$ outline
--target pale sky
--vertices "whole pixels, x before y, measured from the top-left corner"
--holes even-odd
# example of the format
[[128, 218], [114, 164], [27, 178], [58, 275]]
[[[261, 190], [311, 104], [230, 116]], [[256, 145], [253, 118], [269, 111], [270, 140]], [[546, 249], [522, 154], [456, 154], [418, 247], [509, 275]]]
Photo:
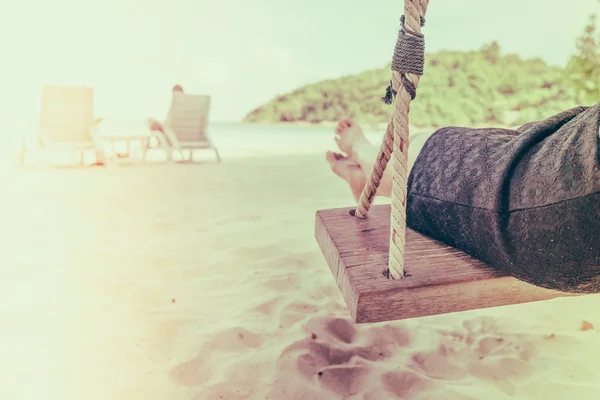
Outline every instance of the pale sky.
[[[383, 66], [390, 61], [403, 4], [400, 0], [378, 0], [371, 3], [345, 0], [59, 0], [18, 1], [5, 2], [0, 8], [0, 43], [3, 49], [0, 104], [9, 117], [18, 118], [36, 114], [39, 109], [39, 92], [43, 84], [93, 85], [96, 93], [96, 112], [98, 116], [142, 118], [152, 116], [162, 119], [168, 106], [171, 86], [178, 82], [189, 92], [212, 95], [211, 121], [239, 121], [247, 112], [276, 96], [304, 84]], [[479, 49], [485, 42], [498, 41], [503, 51], [517, 53], [525, 57], [540, 57], [551, 64], [564, 65], [574, 50], [574, 43], [592, 12], [600, 12], [599, 0], [432, 0], [425, 29], [427, 51]]]

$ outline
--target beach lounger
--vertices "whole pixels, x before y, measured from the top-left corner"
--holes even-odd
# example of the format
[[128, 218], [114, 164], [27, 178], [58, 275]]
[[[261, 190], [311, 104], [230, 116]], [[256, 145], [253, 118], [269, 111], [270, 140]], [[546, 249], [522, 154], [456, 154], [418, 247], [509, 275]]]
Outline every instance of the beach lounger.
[[[171, 106], [167, 120], [165, 124], [165, 134], [171, 145], [171, 151], [175, 150], [179, 151], [182, 157], [182, 161], [194, 161], [193, 155], [195, 150], [201, 150], [205, 149], [214, 151], [218, 163], [221, 161], [219, 153], [217, 149], [209, 139], [207, 133], [207, 128], [208, 116], [210, 105], [210, 96], [202, 95], [192, 95], [179, 92], [175, 92], [173, 95]], [[189, 151], [189, 158], [186, 160], [183, 155], [184, 150]], [[168, 157], [172, 157], [171, 153]]]
[[[47, 153], [54, 151], [71, 151], [74, 157], [79, 154], [78, 163], [83, 165], [83, 156], [86, 149], [102, 153], [102, 144], [95, 130], [99, 120], [94, 119], [94, 99], [93, 88], [88, 87], [46, 86], [42, 90], [41, 109], [39, 121], [39, 129], [33, 146], [38, 152], [40, 165], [46, 164]], [[23, 164], [26, 151], [29, 149], [24, 140], [21, 155], [21, 164]]]

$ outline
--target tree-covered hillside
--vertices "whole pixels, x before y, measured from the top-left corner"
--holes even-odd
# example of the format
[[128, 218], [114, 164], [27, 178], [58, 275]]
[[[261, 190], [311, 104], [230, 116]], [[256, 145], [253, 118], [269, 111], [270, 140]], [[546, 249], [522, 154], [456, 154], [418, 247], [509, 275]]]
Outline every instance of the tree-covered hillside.
[[[540, 59], [525, 60], [516, 55], [501, 55], [499, 45], [494, 42], [477, 51], [469, 52], [458, 52], [446, 51], [426, 55], [425, 72], [418, 89], [416, 98], [411, 107], [411, 126], [430, 127], [452, 125], [469, 125], [518, 124], [540, 119], [579, 104], [578, 93], [572, 79], [574, 71], [548, 65]], [[391, 75], [390, 64], [382, 68], [336, 79], [310, 84], [278, 97], [253, 111], [245, 118], [245, 122], [311, 122], [336, 121], [348, 115], [368, 124], [378, 124], [387, 122], [393, 109], [381, 101]]]

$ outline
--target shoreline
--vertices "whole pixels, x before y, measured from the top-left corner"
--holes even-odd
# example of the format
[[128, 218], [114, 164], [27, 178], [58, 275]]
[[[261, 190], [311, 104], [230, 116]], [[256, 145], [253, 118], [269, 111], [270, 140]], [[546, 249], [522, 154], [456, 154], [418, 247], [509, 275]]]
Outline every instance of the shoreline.
[[[339, 121], [323, 121], [315, 123], [304, 121], [284, 122], [276, 121], [278, 122], [262, 121], [253, 122], [247, 121], [241, 121], [235, 124], [243, 125], [272, 126], [283, 126], [281, 127], [289, 126], [309, 128], [335, 128]], [[372, 131], [377, 130], [385, 130], [387, 126], [387, 123], [371, 124], [364, 123], [359, 121], [364, 130]], [[410, 126], [410, 130], [435, 130], [435, 127], [426, 127]]]
[[[337, 125], [338, 121], [322, 121], [317, 123], [313, 123], [305, 121], [283, 122], [258, 121], [254, 122], [247, 121], [232, 122], [231, 124], [242, 125], [271, 126], [292, 127], [317, 128], [333, 128]], [[474, 129], [493, 128], [516, 129], [519, 125], [511, 125], [504, 123], [491, 124], [475, 124], [467, 126]], [[388, 123], [370, 124], [363, 123], [359, 121], [360, 124], [365, 131], [384, 131], [387, 127]], [[409, 128], [410, 132], [423, 131], [435, 131], [444, 127], [445, 126], [424, 126], [410, 125]], [[226, 122], [215, 122], [215, 124], [230, 124]]]

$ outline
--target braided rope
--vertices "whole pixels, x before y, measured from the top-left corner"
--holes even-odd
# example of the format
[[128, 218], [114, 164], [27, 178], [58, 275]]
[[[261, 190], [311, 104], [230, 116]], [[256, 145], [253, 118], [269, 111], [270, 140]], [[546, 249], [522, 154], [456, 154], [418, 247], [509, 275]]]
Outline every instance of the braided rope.
[[371, 172], [359, 199], [357, 208], [350, 213], [359, 218], [366, 218], [368, 212], [373, 201], [387, 165], [391, 157], [393, 141], [393, 125], [390, 120], [385, 134], [376, 160], [371, 171]]
[[[424, 48], [420, 48], [422, 40], [420, 29], [423, 23], [429, 0], [405, 0], [404, 9], [404, 17], [401, 21], [403, 28], [399, 35], [399, 42], [409, 37], [418, 39], [412, 41], [413, 45], [404, 45], [397, 43], [394, 53], [393, 69], [391, 87], [389, 91], [396, 94], [396, 100], [393, 114], [383, 139], [379, 154], [360, 197], [358, 205], [354, 213], [358, 218], [365, 218], [375, 196], [384, 171], [393, 153], [392, 200], [389, 271], [389, 277], [393, 279], [401, 279], [404, 275], [404, 253], [406, 229], [406, 202], [407, 180], [408, 140], [409, 133], [408, 118], [411, 100], [414, 99], [422, 71], [422, 60], [407, 63], [397, 61], [398, 57], [412, 56], [419, 51], [424, 52]], [[410, 70], [397, 70], [403, 68]]]

